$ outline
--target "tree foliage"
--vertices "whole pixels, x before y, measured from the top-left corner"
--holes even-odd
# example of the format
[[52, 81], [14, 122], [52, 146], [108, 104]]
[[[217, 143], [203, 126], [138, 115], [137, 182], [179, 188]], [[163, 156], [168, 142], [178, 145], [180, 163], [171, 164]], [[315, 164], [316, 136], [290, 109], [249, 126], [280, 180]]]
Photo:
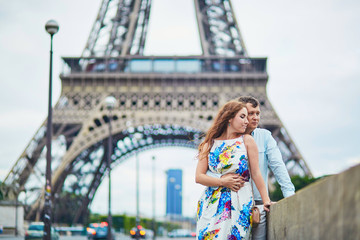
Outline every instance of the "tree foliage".
[[[53, 207], [54, 217], [54, 221], [57, 223], [61, 223], [66, 224], [70, 226], [73, 224], [73, 220], [77, 211], [80, 207], [82, 203], [83, 196], [75, 194], [76, 193], [66, 192], [62, 192], [59, 198], [55, 198], [54, 201]], [[84, 215], [79, 218], [79, 223], [86, 223], [87, 218], [88, 217]]]
[[[291, 177], [291, 180], [294, 185], [295, 189], [295, 191], [297, 191], [320, 179], [324, 177], [324, 176], [317, 178], [313, 178], [306, 176], [302, 177], [302, 176], [297, 175]], [[283, 199], [283, 197], [280, 185], [276, 182], [274, 185], [275, 189], [274, 190], [270, 192], [270, 199], [273, 201], [278, 201], [282, 199]]]
[[0, 180], [0, 200], [4, 200], [4, 198], [2, 190], [2, 183]]
[[[128, 216], [125, 214], [121, 214], [123, 215], [113, 215], [112, 218], [113, 226], [116, 231], [122, 231], [126, 234], [128, 235], [131, 229], [136, 226], [136, 217], [132, 216]], [[155, 229], [157, 229], [161, 226], [162, 227], [168, 231], [170, 231], [176, 228], [180, 228], [180, 226], [176, 224], [172, 223], [155, 222]], [[94, 213], [96, 214], [90, 214], [89, 221], [89, 223], [102, 222], [106, 222], [107, 220], [107, 215], [102, 215], [98, 214]], [[153, 223], [152, 219], [148, 218], [141, 218], [140, 223], [140, 225], [147, 229], [152, 229], [153, 227]]]

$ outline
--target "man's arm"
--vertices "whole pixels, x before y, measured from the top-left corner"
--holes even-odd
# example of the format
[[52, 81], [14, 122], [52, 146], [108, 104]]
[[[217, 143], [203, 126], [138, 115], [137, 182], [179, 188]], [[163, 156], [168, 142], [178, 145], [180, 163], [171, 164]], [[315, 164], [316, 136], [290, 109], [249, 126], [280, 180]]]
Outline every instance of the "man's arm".
[[[224, 175], [219, 173], [215, 173], [209, 170], [207, 170], [206, 175], [211, 177], [218, 178], [226, 177], [235, 176], [237, 180], [238, 188], [240, 188], [244, 186], [245, 181], [242, 177], [235, 173], [230, 173], [224, 174]], [[235, 191], [239, 190], [236, 186], [231, 189], [234, 191]], [[213, 188], [218, 188], [215, 186], [213, 186]]]
[[281, 153], [274, 138], [272, 136], [270, 132], [269, 131], [269, 135], [267, 144], [266, 153], [268, 160], [268, 164], [274, 175], [281, 188], [284, 197], [288, 197], [295, 194], [295, 188], [291, 181], [291, 180], [284, 162], [283, 162]]
[[[209, 170], [207, 170], [206, 175], [212, 177], [217, 178], [221, 178], [222, 175], [219, 173], [215, 173]], [[211, 186], [216, 189], [219, 187], [215, 186]]]

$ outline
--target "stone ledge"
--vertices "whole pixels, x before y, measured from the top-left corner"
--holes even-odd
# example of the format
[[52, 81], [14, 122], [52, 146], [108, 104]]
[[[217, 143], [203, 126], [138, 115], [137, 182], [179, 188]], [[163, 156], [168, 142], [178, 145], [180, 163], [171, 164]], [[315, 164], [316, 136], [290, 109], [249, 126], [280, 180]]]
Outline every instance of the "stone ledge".
[[268, 217], [268, 240], [303, 239], [309, 240], [314, 239], [360, 239], [360, 164], [339, 174], [327, 177], [318, 181], [299, 191], [294, 195], [280, 201], [271, 207], [271, 212]]

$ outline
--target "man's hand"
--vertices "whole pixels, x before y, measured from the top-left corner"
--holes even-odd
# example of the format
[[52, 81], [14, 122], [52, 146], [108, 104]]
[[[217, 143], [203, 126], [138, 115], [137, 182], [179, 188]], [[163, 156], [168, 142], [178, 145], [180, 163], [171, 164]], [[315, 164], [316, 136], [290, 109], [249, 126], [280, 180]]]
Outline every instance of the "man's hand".
[[243, 178], [239, 174], [233, 173], [227, 173], [229, 174], [222, 175], [220, 179], [222, 183], [222, 186], [226, 187], [236, 192], [243, 186], [245, 182]]

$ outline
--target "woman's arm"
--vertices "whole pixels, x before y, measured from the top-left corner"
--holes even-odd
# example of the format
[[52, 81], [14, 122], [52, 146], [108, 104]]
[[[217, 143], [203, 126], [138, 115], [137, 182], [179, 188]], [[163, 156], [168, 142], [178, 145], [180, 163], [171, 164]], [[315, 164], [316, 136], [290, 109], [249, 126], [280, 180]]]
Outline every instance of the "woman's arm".
[[[223, 186], [229, 188], [233, 191], [237, 191], [240, 189], [241, 183], [241, 179], [239, 175], [232, 174], [226, 175], [220, 178], [212, 177], [206, 175], [206, 173], [208, 169], [208, 158], [201, 158], [203, 159], [198, 159], [198, 162], [196, 170], [196, 174], [195, 179], [196, 183], [198, 183], [205, 186]], [[207, 148], [206, 144], [203, 149], [207, 149]], [[201, 154], [198, 155], [201, 156]]]
[[252, 136], [248, 135], [244, 135], [245, 147], [246, 145], [248, 156], [250, 166], [251, 176], [260, 194], [263, 201], [265, 210], [268, 210], [267, 206], [271, 205], [271, 202], [267, 192], [266, 186], [260, 171], [259, 166], [259, 160], [258, 162], [259, 155], [257, 146]]

